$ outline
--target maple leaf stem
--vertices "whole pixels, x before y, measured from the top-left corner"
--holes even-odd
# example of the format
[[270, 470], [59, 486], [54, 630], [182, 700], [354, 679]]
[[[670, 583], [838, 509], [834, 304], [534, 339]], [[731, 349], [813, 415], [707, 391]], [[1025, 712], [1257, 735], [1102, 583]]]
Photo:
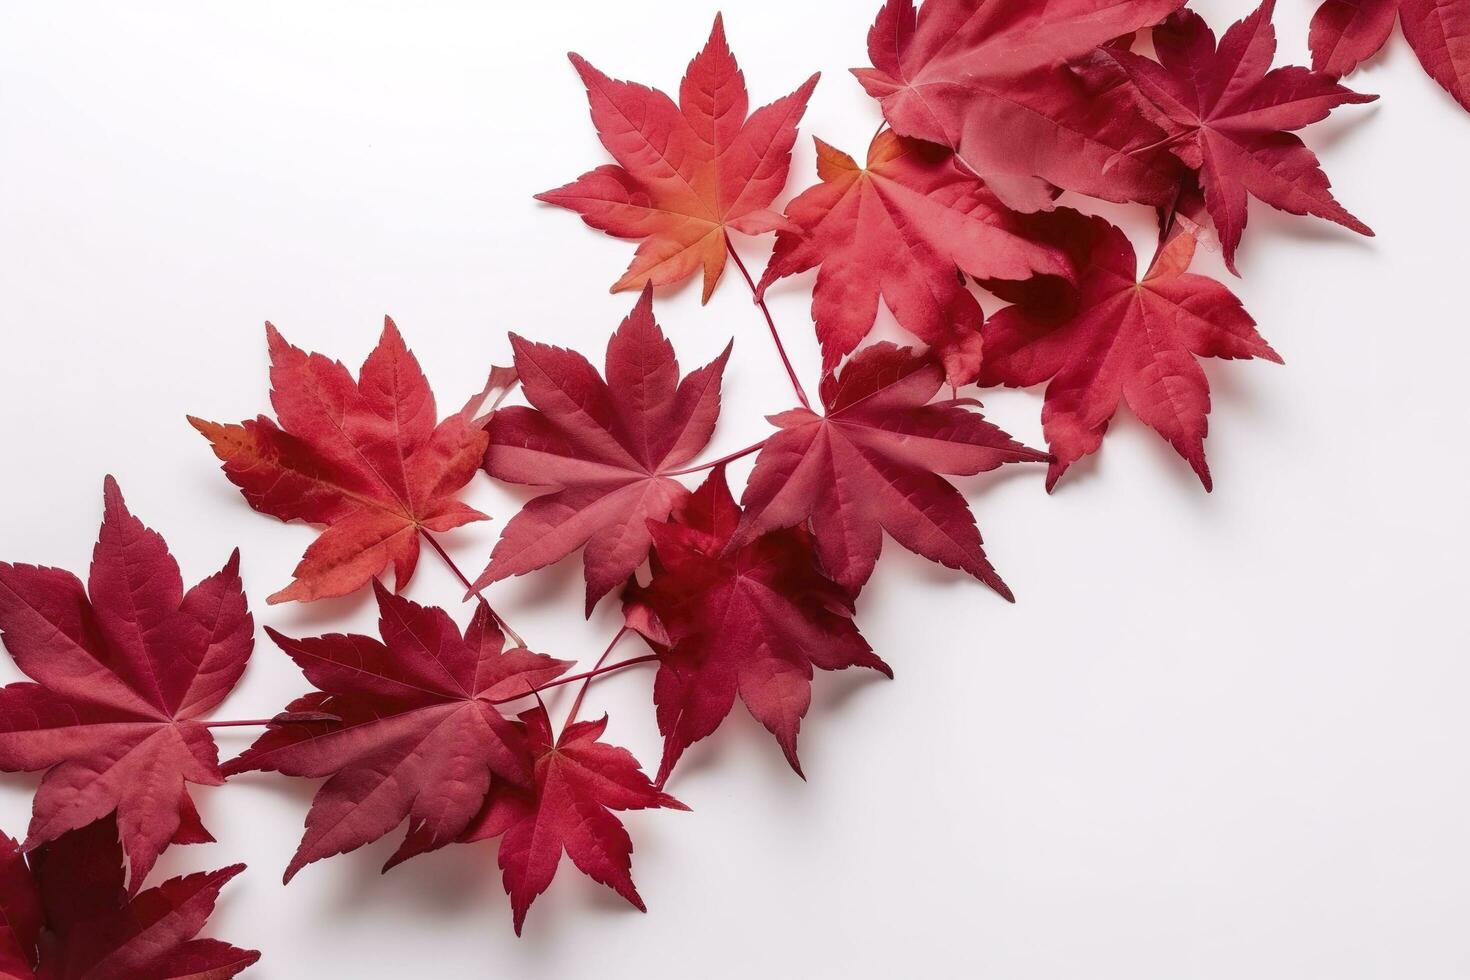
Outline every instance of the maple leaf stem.
[[420, 528], [421, 535], [439, 556], [467, 590], [473, 593], [492, 618], [518, 648], [527, 648], [524, 639], [490, 605], [479, 590], [475, 589], [472, 582], [468, 579], [447, 552], [428, 531]]
[[705, 471], [734, 461], [761, 450], [765, 445], [767, 440], [762, 440], [750, 446], [710, 462], [696, 465], [683, 469], [664, 473], [663, 476], [675, 476], [688, 475]]
[[[526, 692], [503, 698], [495, 699], [490, 702], [497, 705], [507, 703], [533, 695], [539, 695], [546, 690], [582, 680], [583, 685], [573, 706], [577, 710], [589, 682], [596, 677], [619, 671], [629, 667], [659, 660], [658, 654], [648, 654], [605, 666], [600, 666], [593, 670], [557, 679]], [[569, 714], [567, 724], [571, 724], [575, 719], [575, 714]]]
[[202, 722], [202, 727], [209, 728], [258, 727], [264, 727], [272, 724], [273, 719], [249, 719], [244, 720], [210, 721]]
[[728, 252], [750, 288], [754, 302], [763, 313], [777, 351], [785, 368], [799, 402], [805, 408], [810, 409], [810, 401], [794, 369], [785, 349], [767, 304], [759, 294], [756, 284], [734, 247], [727, 232], [725, 237]]
[[[590, 674], [595, 673], [601, 669], [614, 648], [617, 644], [628, 631], [626, 624], [615, 635], [596, 662]], [[589, 675], [584, 681], [575, 698], [565, 724], [570, 725], [575, 721], [584, 700], [591, 677]]]

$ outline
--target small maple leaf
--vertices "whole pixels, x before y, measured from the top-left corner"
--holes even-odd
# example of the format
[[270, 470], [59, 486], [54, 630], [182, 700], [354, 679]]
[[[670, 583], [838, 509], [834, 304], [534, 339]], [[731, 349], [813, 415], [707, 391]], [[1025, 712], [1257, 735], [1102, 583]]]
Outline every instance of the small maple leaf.
[[[414, 355], [408, 350], [391, 318], [386, 318], [382, 336], [355, 381], [343, 363], [291, 346], [271, 324], [266, 324], [271, 360], [271, 401], [280, 423], [263, 416], [237, 425], [223, 425], [190, 417], [189, 422], [208, 439], [226, 474], [254, 509], [284, 521], [300, 520], [326, 527], [296, 567], [292, 584], [269, 597], [269, 602], [305, 601], [351, 594], [392, 565], [398, 590], [410, 580], [418, 558], [420, 531], [445, 531], [486, 517], [453, 496], [472, 478], [489, 439], [475, 417], [478, 397], [461, 411], [439, 422], [433, 395]], [[508, 383], [505, 375], [492, 373], [492, 383]]]
[[111, 815], [24, 854], [14, 840], [0, 833], [0, 976], [21, 980], [229, 980], [256, 962], [261, 954], [215, 940], [194, 938], [208, 922], [222, 886], [245, 868], [238, 864], [215, 871], [176, 877], [128, 899], [116, 820]]
[[208, 730], [196, 720], [223, 701], [243, 672], [253, 646], [253, 623], [242, 588], [236, 551], [221, 570], [185, 592], [178, 567], [163, 539], [129, 512], [115, 481], [109, 476], [104, 483], [104, 517], [86, 585], [62, 569], [0, 563], [0, 635], [19, 668], [37, 683], [17, 683], [0, 688], [0, 771], [47, 771], [36, 794], [27, 850], [116, 812], [135, 891], [168, 843], [210, 842], [185, 784], [221, 785], [216, 746]]
[[849, 594], [821, 573], [816, 564], [810, 534], [803, 528], [780, 529], [738, 545], [734, 540], [742, 515], [730, 493], [723, 466], [718, 466], [668, 523], [650, 525], [655, 541], [651, 580], [647, 588], [629, 587], [630, 621], [661, 655], [654, 691], [658, 724], [666, 742], [656, 783], [662, 785], [686, 747], [714, 732], [728, 715], [737, 693], [753, 716], [775, 736], [792, 768], [801, 774], [796, 742], [801, 722], [809, 706], [813, 666], [830, 671], [860, 665], [892, 677], [892, 670], [872, 652], [852, 621], [853, 603]]
[[1038, 236], [1069, 244], [1078, 273], [1077, 285], [1037, 283], [1016, 305], [997, 312], [985, 326], [985, 356], [982, 385], [1031, 386], [1048, 380], [1042, 419], [1053, 456], [1046, 486], [1050, 491], [1071, 464], [1098, 449], [1120, 401], [1167, 440], [1193, 468], [1208, 491], [1212, 483], [1203, 448], [1210, 402], [1208, 382], [1196, 357], [1281, 359], [1261, 337], [1238, 299], [1216, 280], [1186, 272], [1197, 246], [1192, 234], [1178, 233], [1161, 250], [1143, 279], [1138, 281], [1136, 253], [1124, 233], [1101, 217], [1089, 217], [1068, 209], [1031, 217]]
[[1010, 600], [1012, 594], [986, 558], [975, 520], [961, 493], [939, 474], [974, 475], [1008, 463], [1046, 461], [1048, 456], [1027, 448], [965, 406], [974, 402], [962, 399], [930, 403], [945, 381], [943, 371], [928, 357], [886, 342], [865, 347], [837, 373], [825, 376], [820, 391], [825, 414], [795, 408], [769, 418], [780, 429], [763, 446], [742, 497], [744, 513], [728, 547], [738, 549], [771, 530], [810, 521], [822, 567], [842, 586], [855, 594], [872, 574], [885, 532], [905, 548], [938, 563], [970, 573]]
[[1219, 234], [1227, 266], [1235, 273], [1234, 257], [1247, 222], [1248, 195], [1289, 213], [1322, 217], [1369, 237], [1373, 232], [1338, 203], [1314, 153], [1291, 131], [1325, 118], [1337, 105], [1373, 102], [1378, 96], [1353, 93], [1328, 75], [1298, 66], [1270, 69], [1277, 43], [1271, 19], [1275, 0], [1265, 0], [1257, 10], [1232, 26], [1219, 43], [1203, 19], [1190, 10], [1179, 11], [1153, 32], [1158, 62], [1119, 48], [1099, 49], [1082, 70], [1120, 81], [1149, 120], [1162, 131], [1162, 141], [1184, 165], [1198, 172], [1208, 210]]
[[1309, 40], [1315, 70], [1339, 77], [1348, 74], [1381, 49], [1392, 32], [1396, 19], [1425, 71], [1465, 108], [1470, 111], [1470, 5], [1461, 0], [1325, 0], [1312, 19]]
[[786, 183], [797, 127], [819, 76], [815, 74], [793, 93], [747, 115], [749, 102], [743, 75], [726, 42], [722, 19], [717, 16], [707, 45], [691, 62], [682, 81], [678, 105], [660, 90], [608, 78], [575, 53], [569, 56], [587, 89], [593, 123], [603, 144], [618, 164], [601, 166], [563, 187], [536, 196], [538, 200], [578, 212], [589, 225], [616, 237], [641, 240], [633, 261], [612, 291], [679, 283], [703, 269], [703, 298], [707, 303], [725, 267], [729, 229], [754, 236], [787, 226], [783, 217], [769, 208]]
[[564, 672], [571, 664], [519, 648], [504, 650], [504, 636], [481, 602], [463, 636], [444, 610], [420, 606], [374, 583], [382, 642], [366, 636], [337, 634], [295, 640], [268, 628], [269, 636], [296, 662], [318, 691], [289, 704], [288, 713], [322, 712], [338, 719], [330, 723], [273, 725], [246, 752], [223, 767], [227, 776], [249, 771], [277, 771], [294, 777], [328, 778], [313, 800], [302, 841], [285, 874], [286, 882], [308, 863], [355, 849], [383, 837], [407, 819], [408, 835], [384, 869], [453, 841], [469, 826], [494, 781], [530, 782], [532, 761], [521, 732], [494, 704], [529, 692]]
[[631, 877], [632, 843], [623, 825], [610, 811], [658, 808], [688, 810], [686, 806], [653, 786], [629, 751], [599, 741], [607, 726], [607, 716], [595, 722], [571, 722], [555, 741], [544, 705], [538, 705], [519, 716], [534, 762], [534, 779], [528, 788], [498, 782], [491, 790], [482, 811], [461, 839], [470, 842], [500, 837], [499, 860], [505, 888], [511, 900], [515, 932], [520, 935], [529, 906], [551, 884], [563, 853], [585, 874], [617, 893], [640, 911], [647, 911]]
[[1036, 274], [1068, 275], [1066, 259], [1058, 250], [1026, 240], [1015, 217], [981, 181], [959, 166], [950, 151], [885, 131], [873, 139], [864, 168], [851, 157], [817, 139], [818, 173], [822, 181], [790, 202], [786, 213], [797, 229], [779, 231], [775, 250], [757, 291], [760, 296], [776, 280], [821, 266], [813, 295], [812, 311], [828, 371], [856, 348], [874, 325], [880, 295], [903, 327], [929, 345], [944, 364], [951, 385], [973, 383], [979, 372], [983, 315], [976, 299], [961, 283], [957, 269], [979, 279], [1024, 279]]
[[663, 520], [689, 490], [667, 474], [690, 462], [709, 441], [719, 412], [722, 375], [731, 347], [710, 364], [681, 379], [675, 353], [653, 318], [651, 288], [646, 288], [634, 309], [611, 338], [606, 355], [606, 382], [586, 359], [576, 352], [512, 337], [516, 366], [532, 408], [513, 407], [500, 410], [490, 424], [490, 442], [483, 466], [492, 477], [514, 483], [560, 488], [530, 501], [506, 526], [475, 588], [541, 568], [585, 546], [586, 612], [645, 561], [650, 543], [647, 520]]
[[868, 46], [873, 68], [852, 70], [868, 93], [880, 102], [885, 119], [900, 134], [948, 146], [1009, 205], [1027, 210], [1049, 209], [1053, 185], [1114, 201], [1167, 202], [1176, 179], [1176, 166], [1164, 155], [1140, 152], [1155, 134], [1127, 105], [1110, 87], [1088, 86], [1064, 67], [1066, 62], [1159, 21], [1185, 3], [1179, 0], [927, 0], [916, 10], [913, 0], [887, 0], [869, 33]]

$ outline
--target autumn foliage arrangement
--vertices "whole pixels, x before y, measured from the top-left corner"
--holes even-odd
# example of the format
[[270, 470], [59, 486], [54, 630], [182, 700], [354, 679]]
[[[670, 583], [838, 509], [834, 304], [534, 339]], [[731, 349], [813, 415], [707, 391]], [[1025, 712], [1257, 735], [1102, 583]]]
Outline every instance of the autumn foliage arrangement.
[[[1210, 393], [1200, 358], [1280, 360], [1230, 287], [1188, 270], [1212, 228], [1231, 271], [1244, 244], [1248, 199], [1372, 235], [1335, 197], [1315, 155], [1295, 133], [1343, 105], [1371, 101], [1337, 80], [1383, 44], [1396, 18], [1431, 76], [1470, 108], [1470, 0], [1327, 0], [1312, 23], [1313, 67], [1276, 67], [1271, 0], [1219, 34], [1178, 0], [887, 0], [867, 33], [870, 64], [852, 73], [881, 107], [886, 126], [855, 156], [818, 139], [815, 178], [780, 208], [800, 121], [819, 76], [754, 111], [720, 19], [672, 97], [572, 58], [609, 161], [538, 197], [637, 247], [612, 289], [639, 294], [599, 358], [511, 334], [512, 367], [492, 369], [484, 392], [445, 412], [392, 320], [359, 370], [295, 346], [268, 324], [269, 412], [234, 425], [189, 418], [253, 510], [322, 529], [271, 604], [374, 592], [378, 635], [267, 636], [303, 672], [305, 692], [269, 720], [233, 721], [213, 717], [247, 666], [256, 630], [238, 574], [239, 554], [189, 589], [163, 538], [131, 514], [111, 477], [104, 484], [103, 522], [86, 581], [62, 569], [0, 563], [0, 633], [27, 681], [0, 689], [0, 770], [44, 773], [24, 841], [0, 837], [0, 974], [19, 977], [232, 977], [258, 956], [197, 935], [234, 868], [142, 886], [165, 847], [212, 840], [189, 791], [251, 770], [322, 779], [285, 880], [313, 863], [397, 834], [387, 869], [433, 849], [494, 839], [517, 933], [563, 859], [642, 910], [621, 810], [685, 808], [666, 789], [687, 747], [718, 732], [739, 699], [799, 774], [798, 739], [817, 669], [893, 672], [858, 630], [856, 604], [885, 540], [1013, 596], [987, 555], [971, 507], [950, 479], [1021, 463], [1044, 467], [1047, 491], [1100, 445], [1122, 404], [1167, 441], [1210, 489], [1205, 449]], [[687, 370], [655, 316], [655, 290], [699, 277], [706, 301], [734, 266], [771, 338], [793, 399], [762, 442], [718, 460], [704, 459], [722, 407], [725, 353]], [[581, 554], [585, 609], [620, 601], [625, 625], [590, 667], [535, 651], [488, 602], [488, 589]], [[604, 740], [607, 719], [581, 716], [595, 678], [646, 663], [663, 754], [654, 768]], [[542, 491], [506, 521], [479, 575], [462, 573], [435, 535], [487, 518], [458, 499], [477, 472]], [[804, 275], [823, 362], [811, 395], [788, 358], [765, 294]], [[965, 387], [1040, 387], [1045, 448], [1025, 447], [985, 418]], [[1160, 227], [1154, 255], [1142, 259], [1117, 226], [1071, 207], [1087, 197], [1153, 209]], [[447, 562], [466, 590], [434, 606], [404, 597], [424, 545]], [[222, 764], [210, 729], [234, 724], [265, 728], [243, 755]], [[750, 274], [737, 243], [773, 234], [773, 252], [761, 277]], [[882, 303], [916, 343], [869, 342]], [[540, 692], [578, 684], [567, 718], [553, 720]], [[755, 468], [737, 496], [724, 464], [753, 454]], [[1009, 305], [985, 311], [972, 283]], [[618, 645], [638, 642], [643, 650], [613, 661]]]

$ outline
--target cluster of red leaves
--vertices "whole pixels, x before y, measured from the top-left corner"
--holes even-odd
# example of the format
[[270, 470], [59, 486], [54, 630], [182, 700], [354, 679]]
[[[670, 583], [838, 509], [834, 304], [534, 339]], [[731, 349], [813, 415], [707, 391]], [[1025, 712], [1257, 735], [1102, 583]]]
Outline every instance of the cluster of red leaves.
[[0, 977], [27, 980], [228, 980], [256, 962], [260, 955], [217, 940], [195, 938], [209, 920], [222, 887], [244, 868], [240, 865], [174, 878], [134, 895], [127, 891], [117, 822], [106, 817], [24, 853], [15, 841], [0, 833]]
[[[719, 18], [673, 98], [636, 83], [612, 80], [574, 54], [600, 140], [614, 160], [541, 197], [612, 235], [641, 242], [617, 289], [643, 293], [608, 343], [602, 374], [580, 353], [511, 335], [515, 368], [493, 368], [485, 390], [442, 419], [424, 374], [391, 320], [355, 378], [340, 362], [293, 347], [267, 324], [275, 416], [227, 426], [191, 418], [254, 510], [324, 528], [273, 603], [343, 596], [373, 585], [380, 635], [271, 636], [316, 689], [288, 704], [244, 754], [222, 767], [204, 721], [241, 677], [254, 637], [235, 558], [188, 592], [162, 539], [129, 514], [113, 481], [87, 586], [61, 570], [0, 563], [0, 634], [29, 682], [0, 688], [0, 769], [45, 772], [24, 850], [0, 837], [0, 968], [21, 977], [231, 977], [256, 956], [194, 937], [233, 868], [138, 891], [164, 846], [209, 840], [186, 787], [256, 770], [322, 780], [286, 875], [406, 829], [384, 869], [443, 846], [495, 838], [516, 931], [566, 854], [578, 869], [643, 909], [631, 876], [632, 841], [614, 811], [684, 807], [662, 789], [683, 752], [721, 727], [738, 699], [772, 734], [793, 768], [816, 668], [891, 670], [858, 632], [855, 603], [878, 562], [883, 538], [1012, 596], [986, 555], [971, 506], [952, 480], [1018, 462], [1049, 463], [1048, 491], [1074, 462], [1097, 451], [1121, 403], [1170, 443], [1210, 489], [1204, 446], [1211, 395], [1198, 357], [1281, 360], [1225, 285], [1188, 270], [1209, 221], [1233, 272], [1251, 198], [1372, 234], [1335, 200], [1316, 157], [1294, 133], [1344, 104], [1370, 101], [1335, 80], [1381, 46], [1397, 15], [1430, 74], [1465, 103], [1470, 17], [1460, 0], [1327, 0], [1313, 24], [1314, 68], [1274, 68], [1273, 0], [1216, 36], [1177, 0], [886, 0], [867, 38], [872, 66], [854, 71], [887, 120], [862, 164], [817, 139], [817, 183], [775, 211], [815, 75], [792, 94], [754, 112]], [[685, 376], [653, 313], [653, 291], [702, 273], [707, 301], [735, 251], [729, 231], [777, 236], [761, 281], [744, 276], [774, 331], [763, 297], [781, 281], [816, 269], [811, 312], [824, 360], [815, 408], [787, 361], [796, 400], [761, 444], [713, 463], [695, 464], [715, 431], [728, 352]], [[529, 651], [478, 592], [583, 552], [586, 613], [619, 588], [625, 624], [653, 653], [569, 678], [570, 662]], [[479, 579], [460, 578], [479, 603], [463, 631], [448, 612], [402, 598], [424, 539], [449, 560], [432, 535], [486, 518], [457, 498], [479, 468], [497, 480], [543, 489], [506, 523]], [[592, 676], [656, 659], [652, 696], [664, 754], [652, 781], [629, 752], [601, 741], [607, 724], [575, 718]], [[1027, 448], [985, 419], [959, 387], [1046, 385], [1041, 416], [1049, 453]], [[1063, 191], [1157, 209], [1159, 246], [1142, 274], [1132, 242], [1107, 220], [1056, 204]], [[539, 692], [574, 680], [584, 685], [558, 734]], [[923, 348], [869, 342], [882, 302]], [[759, 451], [738, 505], [723, 463]], [[1010, 305], [985, 316], [971, 279]], [[498, 407], [518, 381], [528, 406]], [[693, 493], [679, 478], [711, 470]]]

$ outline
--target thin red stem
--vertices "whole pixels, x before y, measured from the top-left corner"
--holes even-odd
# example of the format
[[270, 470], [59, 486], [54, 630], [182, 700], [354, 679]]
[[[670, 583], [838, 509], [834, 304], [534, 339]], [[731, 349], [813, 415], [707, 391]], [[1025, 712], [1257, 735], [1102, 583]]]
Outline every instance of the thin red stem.
[[763, 313], [776, 348], [800, 403], [805, 408], [810, 409], [810, 401], [793, 367], [782, 342], [772, 316], [764, 300], [760, 295], [755, 282], [734, 247], [727, 233], [726, 237], [727, 251], [745, 279], [750, 289], [755, 303]]
[[420, 528], [421, 535], [438, 554], [447, 566], [469, 592], [473, 593], [486, 610], [489, 615], [507, 635], [517, 647], [525, 648], [526, 644], [519, 634], [512, 628], [508, 622], [495, 611], [481, 593], [463, 573], [448, 553], [428, 531]]
[[[586, 672], [558, 679], [523, 693], [493, 700], [493, 704], [503, 704], [533, 695], [538, 695], [549, 689], [579, 681], [584, 683], [578, 699], [591, 679], [644, 663], [652, 662], [660, 659], [654, 654], [648, 654]], [[572, 714], [568, 720], [569, 724], [576, 717]], [[574, 707], [580, 708], [580, 703], [574, 703]]]
[[273, 719], [251, 719], [249, 720], [209, 721], [201, 723], [203, 727], [208, 728], [258, 727], [264, 727], [272, 724]]
[[[565, 724], [569, 726], [575, 721], [584, 700], [591, 677], [585, 679], [575, 698]], [[613, 637], [593, 667], [593, 672], [600, 670], [617, 644], [628, 631], [626, 624]]]
[[693, 474], [714, 468], [721, 465], [729, 463], [761, 450], [765, 445], [766, 439], [755, 444], [710, 462], [700, 464], [683, 469], [664, 473], [663, 476], [676, 476]]

